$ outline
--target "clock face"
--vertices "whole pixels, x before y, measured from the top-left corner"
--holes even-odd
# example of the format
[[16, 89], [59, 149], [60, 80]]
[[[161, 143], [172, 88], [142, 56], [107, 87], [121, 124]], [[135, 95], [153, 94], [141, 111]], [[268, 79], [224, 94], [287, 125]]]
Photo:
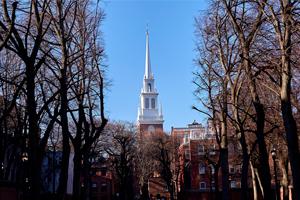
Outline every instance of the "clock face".
[[150, 125], [148, 128], [148, 132], [150, 133], [154, 133], [155, 131], [155, 129], [153, 125]]

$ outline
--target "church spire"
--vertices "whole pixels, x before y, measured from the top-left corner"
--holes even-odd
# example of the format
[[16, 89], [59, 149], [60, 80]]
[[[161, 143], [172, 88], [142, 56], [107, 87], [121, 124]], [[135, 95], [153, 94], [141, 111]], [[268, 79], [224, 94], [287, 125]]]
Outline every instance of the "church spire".
[[148, 30], [147, 28], [146, 35], [146, 50], [145, 65], [145, 78], [148, 79], [152, 78], [151, 66], [150, 61], [150, 57], [149, 42], [149, 35]]
[[158, 101], [158, 93], [155, 87], [155, 80], [152, 73], [151, 68], [150, 62], [149, 39], [149, 35], [148, 30], [147, 28], [146, 35], [146, 45], [145, 68], [145, 72], [143, 82], [143, 86], [140, 95], [140, 106], [138, 109], [138, 115], [137, 119], [141, 132], [145, 131], [150, 133], [154, 131], [161, 132], [163, 131], [163, 122], [164, 122], [161, 108], [159, 108]]

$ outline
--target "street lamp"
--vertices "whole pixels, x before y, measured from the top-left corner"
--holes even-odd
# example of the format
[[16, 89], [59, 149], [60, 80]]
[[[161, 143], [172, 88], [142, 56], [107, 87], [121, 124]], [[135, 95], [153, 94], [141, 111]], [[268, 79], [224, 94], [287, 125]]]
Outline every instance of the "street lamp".
[[21, 155], [21, 159], [23, 167], [23, 185], [24, 183], [22, 190], [23, 188], [23, 191], [24, 199], [28, 199], [29, 197], [28, 198], [30, 187], [30, 186], [28, 174], [28, 163], [29, 157], [27, 152], [25, 150]]
[[22, 158], [23, 163], [24, 162], [28, 161], [28, 153], [27, 152], [23, 152], [22, 155], [21, 160]]
[[274, 147], [271, 152], [272, 157], [273, 161], [274, 170], [275, 184], [275, 192], [276, 200], [279, 200], [280, 198], [279, 187], [277, 173], [276, 158], [277, 157], [276, 153], [276, 149]]

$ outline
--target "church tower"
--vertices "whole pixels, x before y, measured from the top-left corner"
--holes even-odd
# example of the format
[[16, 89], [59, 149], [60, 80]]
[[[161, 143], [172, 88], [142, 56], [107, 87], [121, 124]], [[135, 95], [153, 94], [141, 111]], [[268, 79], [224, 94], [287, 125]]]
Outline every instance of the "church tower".
[[138, 111], [137, 123], [139, 131], [142, 135], [147, 135], [157, 133], [161, 133], [163, 130], [163, 122], [162, 108], [158, 104], [158, 93], [155, 87], [154, 77], [151, 70], [150, 58], [149, 43], [149, 34], [147, 30], [146, 35], [146, 45], [145, 68], [145, 72], [143, 82], [143, 86], [141, 90], [140, 97], [140, 105]]

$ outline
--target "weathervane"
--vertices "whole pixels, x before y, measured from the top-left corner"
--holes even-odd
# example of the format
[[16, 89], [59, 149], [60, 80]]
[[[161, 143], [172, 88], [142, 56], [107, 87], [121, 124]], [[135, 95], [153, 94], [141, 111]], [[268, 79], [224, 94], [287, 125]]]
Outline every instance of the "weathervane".
[[148, 35], [149, 34], [148, 27], [148, 22], [146, 25], [146, 34]]

